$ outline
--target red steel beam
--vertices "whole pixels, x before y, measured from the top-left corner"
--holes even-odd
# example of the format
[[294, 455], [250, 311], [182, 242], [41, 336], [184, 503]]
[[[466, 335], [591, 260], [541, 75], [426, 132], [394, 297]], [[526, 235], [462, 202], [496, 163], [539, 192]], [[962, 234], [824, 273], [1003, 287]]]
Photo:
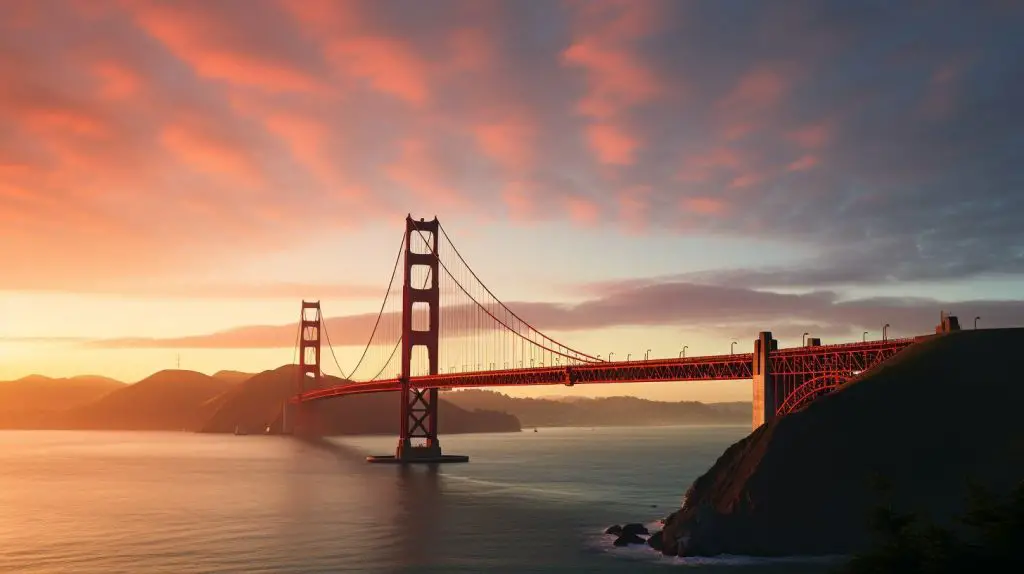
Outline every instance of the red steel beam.
[[[410, 378], [410, 386], [417, 388], [465, 388], [562, 384], [566, 385], [647, 382], [683, 381], [743, 380], [752, 378], [753, 354], [731, 354], [714, 356], [623, 362], [603, 362], [565, 367], [545, 367], [431, 375]], [[887, 359], [920, 338], [912, 338], [822, 346], [781, 349], [771, 354], [772, 374], [818, 374], [835, 371], [860, 371]], [[379, 381], [350, 383], [303, 393], [297, 400], [305, 402], [349, 395], [398, 391], [401, 387], [399, 378]]]

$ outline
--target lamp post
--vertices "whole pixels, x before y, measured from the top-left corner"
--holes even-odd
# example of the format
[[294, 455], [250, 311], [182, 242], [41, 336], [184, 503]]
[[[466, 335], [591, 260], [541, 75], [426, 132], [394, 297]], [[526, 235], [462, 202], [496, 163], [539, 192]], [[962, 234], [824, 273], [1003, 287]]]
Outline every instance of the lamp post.
[[883, 327], [883, 342], [888, 340], [887, 339], [887, 330], [890, 326], [890, 324], [886, 323]]
[[866, 342], [866, 337], [868, 333], [868, 331], [864, 331], [862, 337], [862, 342]]
[[649, 356], [652, 350], [650, 349], [648, 349], [645, 354], [645, 361], [648, 360], [649, 360]]
[[804, 332], [802, 336], [802, 346], [806, 346], [806, 338], [809, 334], [808, 332]]
[[684, 345], [679, 355], [679, 358], [685, 358], [686, 348], [687, 350], [688, 346]]
[[977, 330], [977, 326], [979, 319], [980, 321], [980, 316], [976, 316], [974, 319], [974, 329]]
[[631, 354], [632, 353], [628, 353], [627, 355], [627, 359], [626, 362], [630, 362]]
[[614, 354], [614, 352], [609, 352], [608, 355], [608, 361], [611, 362]]
[[737, 342], [732, 340], [730, 348], [731, 354], [735, 354], [734, 351], [734, 347]]

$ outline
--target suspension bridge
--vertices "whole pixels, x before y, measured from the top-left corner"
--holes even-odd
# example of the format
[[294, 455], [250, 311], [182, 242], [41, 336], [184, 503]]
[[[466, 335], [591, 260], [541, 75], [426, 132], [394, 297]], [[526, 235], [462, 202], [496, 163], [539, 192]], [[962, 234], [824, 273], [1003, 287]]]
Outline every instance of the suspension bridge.
[[[921, 338], [887, 339], [844, 344], [822, 345], [820, 339], [809, 338], [802, 347], [780, 348], [769, 330], [760, 333], [753, 345], [753, 353], [614, 361], [580, 351], [550, 338], [502, 303], [472, 270], [437, 219], [416, 221], [409, 215], [388, 286], [368, 342], [352, 370], [340, 369], [318, 302], [303, 301], [296, 345], [300, 359], [295, 394], [285, 408], [285, 432], [301, 432], [315, 402], [366, 393], [395, 392], [399, 397], [400, 434], [395, 456], [368, 457], [373, 462], [433, 462], [466, 461], [469, 457], [443, 455], [437, 433], [439, 390], [462, 388], [647, 382], [753, 380], [753, 428], [800, 408], [881, 363]], [[321, 367], [322, 342], [344, 376], [341, 384], [325, 385]], [[401, 285], [395, 284], [401, 269]]]

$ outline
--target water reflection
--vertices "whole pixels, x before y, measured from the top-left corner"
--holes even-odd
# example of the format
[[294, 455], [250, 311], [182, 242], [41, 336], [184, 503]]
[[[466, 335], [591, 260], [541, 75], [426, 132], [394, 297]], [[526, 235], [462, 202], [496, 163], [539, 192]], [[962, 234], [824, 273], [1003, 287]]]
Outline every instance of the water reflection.
[[441, 502], [443, 486], [443, 477], [437, 464], [430, 465], [400, 465], [395, 468], [395, 484], [398, 495], [396, 509], [392, 522], [392, 529], [399, 549], [400, 565], [405, 566], [429, 565], [435, 562], [436, 552], [430, 552], [438, 546], [440, 534], [443, 530], [443, 506]]

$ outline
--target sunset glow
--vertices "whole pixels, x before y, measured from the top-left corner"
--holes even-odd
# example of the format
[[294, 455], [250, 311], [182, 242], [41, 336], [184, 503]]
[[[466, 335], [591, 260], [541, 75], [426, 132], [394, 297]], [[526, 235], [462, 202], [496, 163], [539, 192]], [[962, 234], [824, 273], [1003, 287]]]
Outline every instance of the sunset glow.
[[[797, 345], [805, 331], [830, 343], [880, 337], [883, 323], [897, 336], [930, 333], [943, 309], [991, 327], [1024, 322], [1024, 199], [1020, 187], [1024, 47], [1015, 30], [1023, 5], [1010, 1], [946, 8], [924, 18], [908, 4], [885, 7], [883, 18], [847, 13], [841, 1], [770, 10], [769, 4], [650, 1], [540, 2], [429, 2], [40, 0], [4, 3], [0, 17], [0, 381], [35, 373], [52, 376], [100, 374], [131, 382], [165, 368], [257, 372], [291, 362], [300, 300], [320, 299], [343, 369], [358, 359], [387, 285], [406, 217], [438, 217], [480, 277], [502, 301], [547, 334], [588, 353], [664, 357], [727, 353], [733, 340], [746, 353], [760, 330], [771, 330], [784, 346]], [[747, 383], [683, 383], [575, 388], [579, 395], [633, 394], [659, 399], [751, 400]], [[519, 388], [514, 395], [566, 394], [566, 388]]]

